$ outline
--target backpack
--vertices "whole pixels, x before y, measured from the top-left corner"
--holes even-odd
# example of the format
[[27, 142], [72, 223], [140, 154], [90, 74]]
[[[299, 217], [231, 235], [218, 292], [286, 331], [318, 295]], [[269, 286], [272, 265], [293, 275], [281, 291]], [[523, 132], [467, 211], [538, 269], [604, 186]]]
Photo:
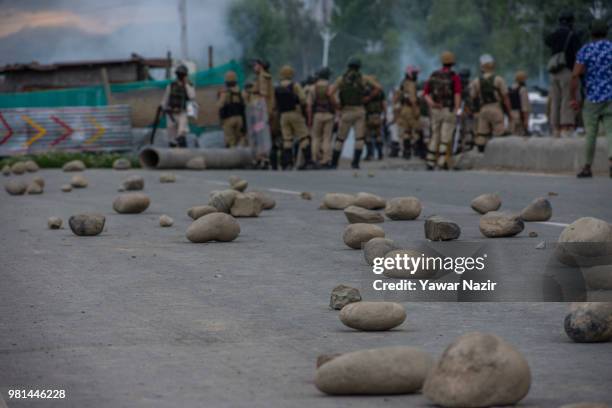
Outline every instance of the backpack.
[[379, 114], [383, 112], [383, 102], [385, 98], [384, 93], [381, 91], [368, 102], [365, 106], [366, 112], [369, 114]]
[[454, 103], [454, 86], [453, 81], [454, 71], [446, 71], [438, 70], [431, 74], [429, 81], [430, 93], [433, 100], [445, 107], [452, 107]]
[[366, 87], [362, 76], [360, 72], [352, 70], [348, 70], [343, 76], [339, 88], [339, 98], [342, 106], [363, 106], [363, 99], [366, 94]]
[[322, 84], [316, 85], [315, 83], [314, 90], [314, 112], [333, 112], [333, 108], [329, 96], [327, 95], [328, 89], [328, 85]]
[[277, 86], [275, 89], [275, 95], [278, 109], [280, 113], [295, 111], [297, 106], [299, 105], [299, 99], [294, 90], [294, 83], [292, 82], [285, 86]]
[[552, 74], [558, 73], [562, 70], [567, 67], [566, 54], [567, 48], [569, 44], [570, 40], [573, 35], [573, 31], [570, 31], [567, 36], [562, 51], [559, 52], [552, 55], [547, 64], [547, 70]]
[[170, 92], [168, 100], [168, 107], [173, 110], [185, 110], [188, 98], [187, 93], [186, 86], [182, 84], [177, 81], [173, 81], [170, 86]]
[[492, 103], [497, 103], [499, 102], [496, 96], [498, 91], [495, 85], [495, 80], [498, 76], [492, 75], [485, 79], [483, 75], [479, 78], [480, 96], [480, 104], [484, 105]]
[[524, 85], [519, 85], [516, 87], [511, 87], [509, 90], [508, 94], [512, 110], [522, 111], [520, 110], [522, 109], [521, 98], [520, 93], [523, 86]]

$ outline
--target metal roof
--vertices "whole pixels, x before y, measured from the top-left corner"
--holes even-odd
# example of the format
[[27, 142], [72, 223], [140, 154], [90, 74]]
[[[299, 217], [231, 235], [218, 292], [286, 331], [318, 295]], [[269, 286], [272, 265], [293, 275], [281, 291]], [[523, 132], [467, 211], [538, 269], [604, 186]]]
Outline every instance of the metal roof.
[[133, 52], [130, 59], [91, 60], [87, 61], [76, 61], [62, 62], [50, 64], [40, 64], [35, 61], [28, 64], [23, 64], [19, 63], [15, 64], [8, 64], [0, 68], [0, 73], [23, 71], [52, 71], [64, 68], [87, 67], [112, 65], [131, 64], [135, 63], [154, 68], [165, 68], [171, 66], [171, 62], [166, 58], [145, 58]]

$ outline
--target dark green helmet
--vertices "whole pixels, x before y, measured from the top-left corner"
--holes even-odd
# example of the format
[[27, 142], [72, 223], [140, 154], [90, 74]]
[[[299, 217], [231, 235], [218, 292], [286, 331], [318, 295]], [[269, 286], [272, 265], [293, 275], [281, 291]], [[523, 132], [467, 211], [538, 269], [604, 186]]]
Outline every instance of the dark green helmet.
[[317, 78], [326, 80], [330, 80], [329, 79], [331, 75], [331, 70], [327, 67], [323, 67], [318, 71], [317, 76]]
[[352, 58], [349, 58], [347, 65], [349, 68], [360, 69], [361, 65], [361, 61], [359, 58], [355, 57], [350, 57]]
[[186, 76], [188, 73], [188, 68], [184, 65], [182, 64], [178, 66], [175, 71], [176, 76]]

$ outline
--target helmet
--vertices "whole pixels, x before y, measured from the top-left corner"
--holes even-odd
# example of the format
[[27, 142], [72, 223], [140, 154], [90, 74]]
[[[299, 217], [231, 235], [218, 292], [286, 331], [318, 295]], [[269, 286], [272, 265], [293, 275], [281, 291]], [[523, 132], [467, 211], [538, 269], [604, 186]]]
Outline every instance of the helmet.
[[405, 69], [405, 74], [411, 75], [416, 74], [417, 74], [420, 72], [420, 68], [418, 66], [412, 65], [408, 65]]
[[482, 68], [486, 68], [489, 69], [493, 68], [495, 61], [493, 57], [489, 54], [483, 54], [482, 56], [481, 54], [479, 61]]
[[257, 59], [253, 59], [252, 62], [253, 65], [257, 64], [261, 65], [264, 70], [268, 71], [270, 67], [270, 63], [268, 60], [261, 58], [255, 58]]
[[176, 68], [175, 73], [178, 76], [186, 76], [188, 73], [188, 69], [185, 65], [181, 64]]
[[452, 52], [448, 51], [444, 51], [440, 56], [440, 60], [443, 65], [450, 65], [455, 64], [455, 56]]
[[570, 10], [563, 10], [559, 15], [558, 19], [560, 23], [563, 23], [570, 24], [574, 22], [574, 15], [572, 11]]
[[281, 79], [292, 79], [294, 75], [294, 71], [292, 67], [288, 65], [285, 65], [281, 67], [280, 71], [280, 75]]
[[236, 82], [237, 80], [237, 76], [235, 72], [231, 70], [225, 73], [224, 78], [225, 82]]
[[350, 68], [354, 68], [359, 69], [361, 66], [361, 61], [359, 58], [355, 57], [350, 57], [347, 63], [347, 66]]
[[319, 79], [323, 79], [327, 80], [330, 78], [331, 74], [331, 72], [329, 68], [327, 67], [323, 67], [317, 72], [317, 76]]
[[526, 72], [521, 70], [519, 71], [517, 71], [515, 75], [515, 80], [518, 82], [524, 82], [527, 80], [528, 76]]

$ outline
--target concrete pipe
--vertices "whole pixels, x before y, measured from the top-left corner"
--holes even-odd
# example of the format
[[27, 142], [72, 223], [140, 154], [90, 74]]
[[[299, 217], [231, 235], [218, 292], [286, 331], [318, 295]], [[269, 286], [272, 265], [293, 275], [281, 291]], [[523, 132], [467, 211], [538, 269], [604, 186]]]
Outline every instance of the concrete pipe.
[[170, 169], [182, 169], [186, 168], [187, 162], [193, 158], [198, 157], [203, 157], [206, 169], [224, 169], [245, 168], [251, 166], [253, 161], [253, 154], [250, 148], [238, 148], [230, 149], [220, 148], [200, 149], [178, 148], [168, 148], [151, 146], [147, 146], [140, 151], [139, 158], [142, 168]]

